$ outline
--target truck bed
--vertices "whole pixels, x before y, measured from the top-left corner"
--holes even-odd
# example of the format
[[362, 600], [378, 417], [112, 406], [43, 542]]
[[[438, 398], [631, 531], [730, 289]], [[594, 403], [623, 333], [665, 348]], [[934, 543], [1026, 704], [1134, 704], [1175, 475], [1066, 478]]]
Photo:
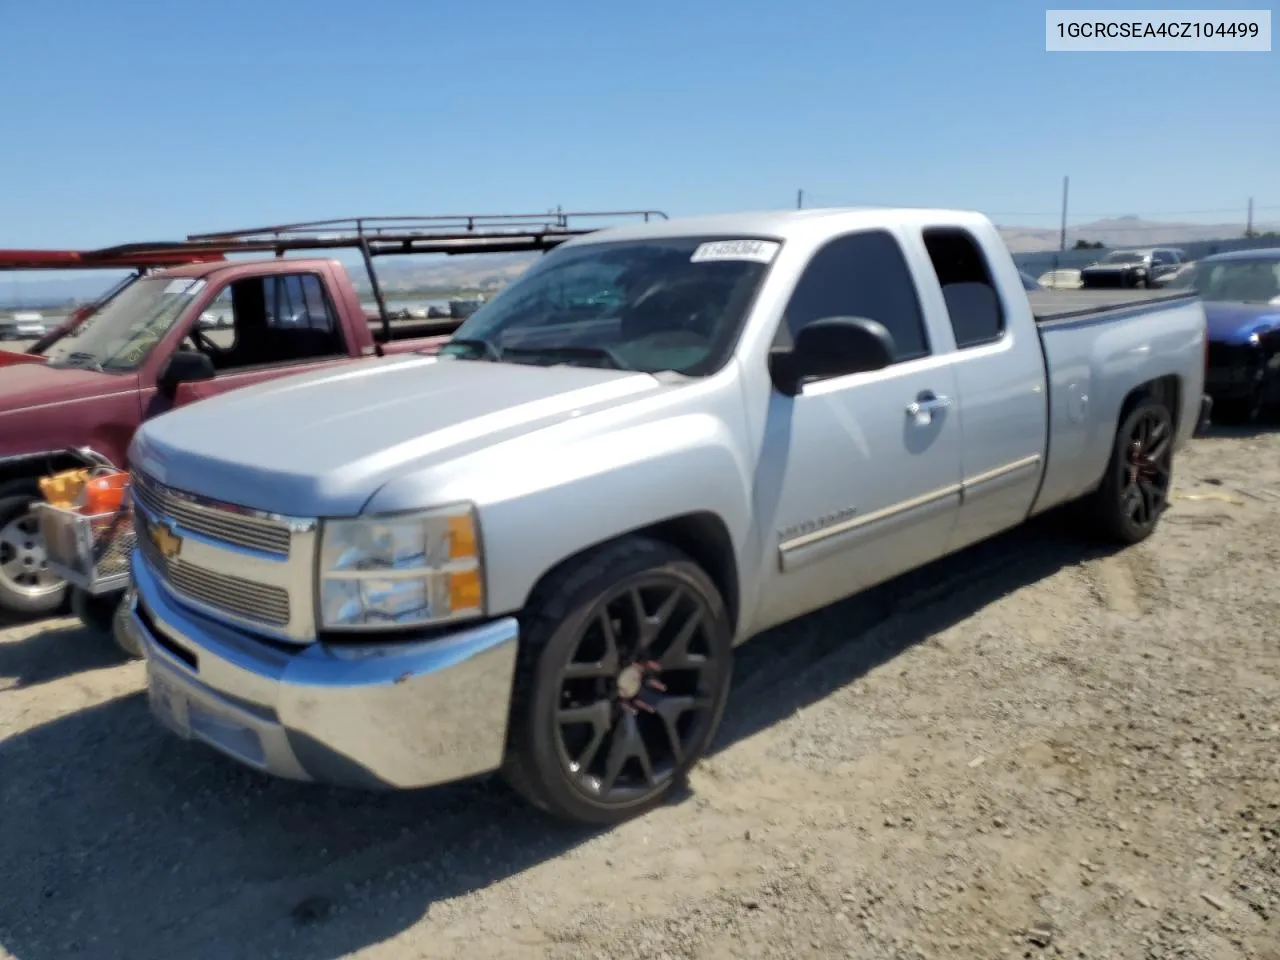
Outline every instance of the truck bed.
[[1197, 296], [1193, 291], [1177, 290], [1068, 289], [1064, 290], [1037, 290], [1027, 292], [1032, 312], [1038, 324], [1047, 324], [1076, 319], [1086, 315], [1108, 313], [1115, 310], [1162, 306]]

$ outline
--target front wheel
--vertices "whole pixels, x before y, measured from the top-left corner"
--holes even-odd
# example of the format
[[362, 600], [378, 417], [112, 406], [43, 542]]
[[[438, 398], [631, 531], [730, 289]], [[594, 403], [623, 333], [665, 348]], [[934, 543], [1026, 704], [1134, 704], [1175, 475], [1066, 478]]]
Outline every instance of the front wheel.
[[15, 494], [0, 498], [0, 612], [23, 617], [35, 617], [53, 614], [61, 608], [66, 598], [67, 585], [48, 568], [44, 542], [34, 505], [39, 502], [38, 487], [32, 482], [5, 488]]
[[1085, 505], [1098, 533], [1107, 539], [1123, 544], [1133, 544], [1145, 539], [1153, 532], [1167, 505], [1172, 480], [1174, 431], [1172, 416], [1166, 405], [1150, 398], [1141, 401], [1126, 414], [1115, 436], [1112, 454], [1103, 481]]
[[632, 536], [603, 547], [565, 566], [536, 591], [524, 615], [504, 774], [515, 789], [535, 805], [561, 818], [588, 824], [615, 824], [661, 803], [708, 747], [720, 723], [729, 691], [732, 651], [732, 627], [726, 605], [712, 580], [688, 556], [666, 543]]

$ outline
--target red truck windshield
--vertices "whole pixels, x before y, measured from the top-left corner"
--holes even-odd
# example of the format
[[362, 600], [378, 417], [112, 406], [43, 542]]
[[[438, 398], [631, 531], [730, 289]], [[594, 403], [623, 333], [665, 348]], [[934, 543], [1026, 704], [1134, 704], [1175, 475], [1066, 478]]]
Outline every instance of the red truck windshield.
[[139, 279], [69, 335], [49, 348], [49, 366], [87, 368], [110, 372], [127, 372], [138, 368], [177, 321], [206, 284], [202, 279], [149, 277]]

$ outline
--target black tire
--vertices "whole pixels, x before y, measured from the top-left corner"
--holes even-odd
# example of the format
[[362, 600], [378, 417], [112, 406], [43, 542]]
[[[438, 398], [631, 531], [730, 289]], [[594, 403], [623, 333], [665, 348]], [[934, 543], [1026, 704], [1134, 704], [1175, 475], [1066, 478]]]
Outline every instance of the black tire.
[[1143, 541], [1154, 531], [1167, 504], [1173, 473], [1173, 446], [1175, 430], [1171, 413], [1165, 404], [1150, 398], [1142, 398], [1125, 412], [1115, 435], [1112, 452], [1102, 483], [1085, 502], [1086, 514], [1096, 532], [1106, 540], [1126, 545]]
[[131, 659], [143, 659], [145, 655], [136, 635], [131, 628], [130, 621], [130, 607], [127, 593], [119, 598], [112, 620], [112, 637], [118, 648]]
[[[724, 600], [707, 574], [685, 554], [664, 542], [628, 536], [564, 565], [536, 589], [521, 620], [521, 636], [503, 772], [509, 783], [532, 804], [562, 819], [599, 826], [621, 822], [663, 802], [711, 743], [722, 718], [729, 691], [732, 653], [732, 625]], [[638, 596], [646, 618], [635, 616], [633, 601]]]
[[105, 595], [94, 596], [73, 586], [70, 591], [72, 612], [86, 628], [105, 639], [109, 637], [116, 646], [131, 659], [142, 659], [143, 653], [132, 633], [127, 628], [128, 609], [124, 590]]
[[87, 630], [105, 636], [111, 632], [115, 613], [120, 599], [119, 593], [102, 596], [95, 596], [77, 587], [70, 587], [70, 611]]
[[[68, 589], [64, 581], [52, 580], [47, 573], [42, 573], [43, 540], [33, 528], [34, 516], [32, 505], [42, 499], [36, 481], [32, 479], [5, 484], [0, 491], [0, 571], [0, 612], [23, 618], [53, 615], [61, 610], [66, 602]], [[29, 533], [20, 544], [4, 542], [16, 529]], [[35, 582], [30, 579], [38, 574], [45, 582]], [[35, 549], [27, 549], [33, 543]]]

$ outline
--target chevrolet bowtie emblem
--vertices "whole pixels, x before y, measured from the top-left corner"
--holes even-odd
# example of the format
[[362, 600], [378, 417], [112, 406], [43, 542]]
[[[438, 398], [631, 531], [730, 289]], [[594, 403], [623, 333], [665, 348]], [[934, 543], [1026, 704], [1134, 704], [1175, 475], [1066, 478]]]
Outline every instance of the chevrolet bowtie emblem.
[[155, 523], [148, 525], [148, 533], [155, 547], [164, 559], [171, 560], [179, 555], [182, 545], [182, 538], [166, 525]]

